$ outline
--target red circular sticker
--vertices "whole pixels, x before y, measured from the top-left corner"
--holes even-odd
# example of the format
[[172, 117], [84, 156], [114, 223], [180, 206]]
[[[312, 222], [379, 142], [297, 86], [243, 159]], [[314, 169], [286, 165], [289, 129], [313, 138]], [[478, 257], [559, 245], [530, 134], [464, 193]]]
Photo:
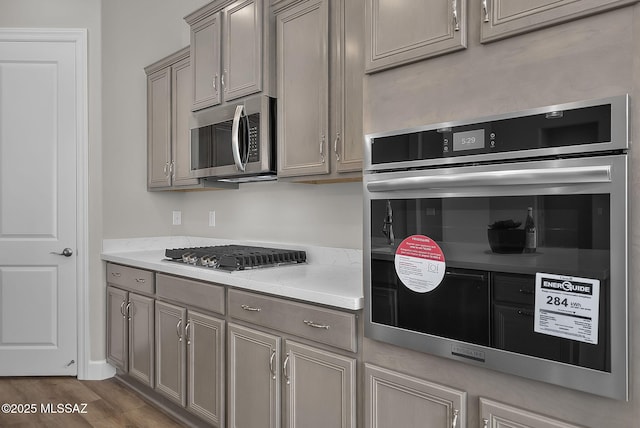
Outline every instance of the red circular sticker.
[[429, 292], [436, 288], [442, 281], [444, 277], [446, 266], [444, 254], [439, 246], [435, 241], [428, 237], [423, 235], [413, 235], [403, 240], [396, 250], [395, 259], [395, 266], [396, 272], [402, 283], [408, 288], [416, 292], [421, 293]]

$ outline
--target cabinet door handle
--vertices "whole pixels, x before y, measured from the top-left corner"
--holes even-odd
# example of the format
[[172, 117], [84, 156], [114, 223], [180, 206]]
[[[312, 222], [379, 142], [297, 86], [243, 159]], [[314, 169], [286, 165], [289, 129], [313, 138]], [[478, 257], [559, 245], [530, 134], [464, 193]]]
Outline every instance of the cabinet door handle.
[[128, 302], [126, 305], [125, 309], [126, 315], [129, 321], [132, 319], [130, 311], [131, 307], [131, 302]]
[[452, 13], [453, 17], [454, 31], [459, 31], [460, 29], [458, 17], [457, 2], [457, 0], [452, 0]]
[[459, 414], [459, 410], [457, 409], [453, 409], [453, 413], [452, 428], [456, 428], [457, 427], [457, 423]]
[[289, 352], [288, 354], [287, 352], [283, 365], [283, 371], [287, 386], [288, 385], [290, 384], [290, 377], [287, 371], [287, 367], [289, 362], [290, 356]]
[[217, 84], [218, 74], [216, 73], [213, 78], [212, 83], [213, 88], [216, 93], [218, 89], [217, 87]]
[[221, 84], [223, 88], [223, 89], [226, 93], [228, 90], [225, 83], [225, 76], [227, 72], [227, 70], [224, 70], [222, 75], [221, 76]]
[[483, 428], [488, 428], [488, 426], [489, 420], [485, 418], [482, 419], [483, 424]]
[[324, 134], [321, 135], [320, 144], [320, 149], [321, 163], [325, 164], [324, 146], [326, 138]]
[[127, 303], [125, 302], [127, 301], [123, 300], [120, 306], [120, 313], [122, 314], [123, 318], [126, 318], [126, 315], [124, 311], [124, 305]]
[[176, 330], [179, 342], [182, 342], [182, 333], [181, 331], [182, 319], [179, 319], [179, 320], [176, 326]]
[[303, 320], [303, 323], [311, 327], [321, 329], [325, 329], [327, 330], [331, 327], [328, 325], [319, 324], [309, 320]]
[[482, 0], [482, 7], [484, 15], [484, 23], [489, 22], [489, 17], [488, 0]]
[[261, 310], [261, 308], [252, 307], [248, 305], [243, 304], [242, 306], [241, 304], [241, 308], [246, 311], [255, 312], [260, 312]]
[[273, 349], [271, 354], [270, 359], [269, 365], [270, 371], [272, 375], [272, 379], [275, 380], [276, 378], [276, 374], [274, 364], [274, 360], [276, 355], [276, 351], [277, 350]]
[[185, 336], [187, 341], [187, 345], [189, 345], [191, 344], [190, 335], [190, 331], [191, 321], [189, 320], [186, 325], [185, 328]]
[[340, 139], [340, 133], [338, 132], [334, 141], [334, 151], [336, 156], [336, 160], [339, 161], [340, 161], [340, 155], [338, 149], [338, 143]]

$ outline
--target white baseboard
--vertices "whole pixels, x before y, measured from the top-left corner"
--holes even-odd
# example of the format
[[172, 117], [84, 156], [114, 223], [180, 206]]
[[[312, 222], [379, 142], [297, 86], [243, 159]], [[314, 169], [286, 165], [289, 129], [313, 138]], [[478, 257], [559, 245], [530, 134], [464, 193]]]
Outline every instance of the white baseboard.
[[79, 380], [102, 380], [113, 377], [116, 373], [116, 369], [105, 360], [101, 360], [97, 361], [89, 361], [87, 373], [87, 377]]

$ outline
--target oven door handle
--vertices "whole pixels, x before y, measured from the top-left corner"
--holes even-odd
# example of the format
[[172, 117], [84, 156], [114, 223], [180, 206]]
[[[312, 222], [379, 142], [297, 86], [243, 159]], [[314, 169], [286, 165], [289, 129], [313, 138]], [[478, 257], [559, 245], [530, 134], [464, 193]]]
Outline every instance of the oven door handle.
[[462, 187], [509, 186], [532, 185], [561, 185], [611, 182], [611, 165], [598, 166], [553, 168], [527, 169], [475, 172], [456, 174], [446, 174], [435, 176], [428, 176], [406, 177], [376, 181], [367, 183], [367, 189], [371, 192], [379, 192], [405, 190], [420, 190]]

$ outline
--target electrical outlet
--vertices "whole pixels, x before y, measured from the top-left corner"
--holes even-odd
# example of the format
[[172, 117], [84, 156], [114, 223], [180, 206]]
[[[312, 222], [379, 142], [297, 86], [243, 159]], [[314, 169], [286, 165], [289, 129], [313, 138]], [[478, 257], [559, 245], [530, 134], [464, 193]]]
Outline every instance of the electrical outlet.
[[173, 211], [172, 216], [172, 221], [173, 225], [181, 225], [181, 211]]
[[211, 227], [215, 227], [216, 224], [214, 223], [216, 222], [215, 211], [209, 211], [209, 226]]

